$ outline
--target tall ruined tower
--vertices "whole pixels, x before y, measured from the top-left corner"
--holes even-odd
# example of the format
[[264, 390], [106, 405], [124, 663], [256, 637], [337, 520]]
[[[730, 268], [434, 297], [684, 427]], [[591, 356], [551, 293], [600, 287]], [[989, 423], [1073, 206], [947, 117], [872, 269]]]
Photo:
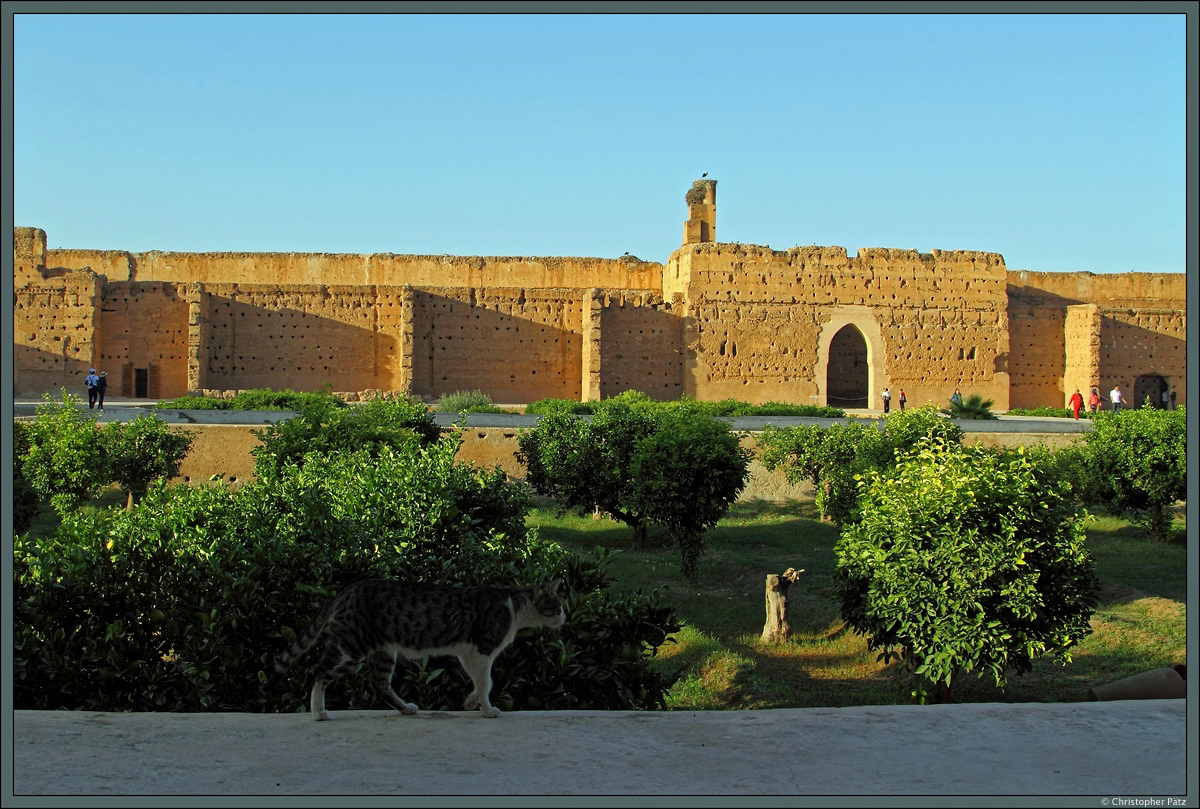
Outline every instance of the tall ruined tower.
[[684, 225], [683, 244], [715, 242], [715, 206], [716, 180], [708, 179], [696, 180], [685, 196], [688, 207], [688, 219]]

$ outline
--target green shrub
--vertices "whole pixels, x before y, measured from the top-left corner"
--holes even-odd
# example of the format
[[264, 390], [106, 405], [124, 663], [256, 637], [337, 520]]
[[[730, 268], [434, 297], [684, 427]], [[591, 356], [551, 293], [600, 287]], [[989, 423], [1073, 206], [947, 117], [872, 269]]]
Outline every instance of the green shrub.
[[26, 424], [20, 421], [14, 421], [13, 440], [13, 508], [12, 519], [14, 535], [27, 531], [40, 512], [43, 500], [23, 473], [23, 461], [30, 448], [30, 441]]
[[992, 399], [986, 400], [979, 394], [970, 394], [960, 402], [951, 401], [949, 408], [941, 411], [954, 419], [977, 420], [994, 420], [998, 418], [990, 409], [994, 403]]
[[503, 409], [494, 405], [490, 396], [478, 390], [472, 391], [457, 391], [453, 393], [442, 394], [436, 408], [438, 412], [449, 413], [505, 413]]
[[334, 396], [327, 385], [324, 390], [313, 392], [298, 392], [287, 389], [280, 391], [261, 389], [244, 390], [230, 398], [219, 398], [200, 396], [184, 396], [169, 400], [159, 400], [154, 407], [163, 409], [204, 410], [290, 410], [299, 412], [308, 408], [326, 405], [337, 407], [346, 407], [345, 402]]
[[80, 400], [63, 389], [59, 401], [54, 401], [48, 393], [43, 395], [43, 403], [38, 406], [35, 420], [27, 423], [26, 436], [30, 445], [22, 460], [22, 473], [38, 496], [49, 500], [56, 511], [62, 514], [96, 495], [111, 482], [108, 453], [101, 433], [97, 428], [97, 412], [80, 410]]
[[1172, 520], [1171, 505], [1186, 497], [1186, 409], [1166, 410], [1145, 407], [1140, 409], [1098, 413], [1093, 416], [1093, 428], [1085, 437], [1085, 448], [1077, 454], [1082, 481], [1080, 494], [1084, 502], [1103, 505], [1113, 513], [1125, 515], [1144, 528], [1149, 536], [1160, 541], [1168, 539]]
[[924, 702], [932, 685], [943, 701], [950, 698], [950, 688], [958, 674], [975, 671], [990, 676], [997, 686], [1004, 687], [1009, 669], [1027, 673], [1036, 657], [1049, 653], [1062, 663], [1070, 660], [1069, 649], [1090, 632], [1089, 620], [1096, 603], [1096, 580], [1091, 559], [1084, 546], [1084, 514], [1078, 513], [1068, 489], [1021, 450], [1001, 452], [936, 442], [926, 442], [886, 471], [868, 471], [863, 477], [859, 521], [844, 527], [835, 548], [837, 567], [835, 578], [844, 618], [887, 663], [896, 659], [913, 679], [912, 696]]
[[102, 431], [104, 444], [109, 457], [109, 475], [126, 492], [129, 506], [144, 496], [151, 482], [158, 479], [168, 480], [178, 475], [181, 464], [196, 435], [171, 428], [149, 415], [141, 414], [127, 423], [111, 422]]
[[633, 485], [630, 501], [634, 510], [668, 529], [680, 547], [682, 572], [685, 579], [695, 581], [705, 533], [717, 524], [745, 487], [751, 453], [741, 447], [738, 437], [722, 422], [700, 413], [680, 408], [657, 414], [653, 432], [637, 441], [629, 466], [629, 475]]
[[526, 468], [528, 481], [538, 493], [556, 499], [563, 508], [581, 511], [599, 510], [632, 527], [635, 548], [641, 547], [648, 523], [667, 526], [680, 545], [683, 575], [693, 580], [705, 530], [712, 527], [746, 485], [749, 456], [726, 424], [687, 406], [668, 408], [654, 406], [644, 397], [624, 394], [602, 402], [590, 419], [558, 412], [541, 418], [535, 428], [518, 432], [518, 459]]
[[519, 431], [517, 459], [526, 468], [526, 480], [539, 494], [555, 499], [562, 508], [584, 512], [599, 509], [632, 528], [634, 548], [640, 548], [645, 537], [647, 517], [636, 509], [634, 498], [636, 481], [631, 476], [630, 469], [637, 442], [655, 430], [652, 414], [630, 408], [608, 405], [589, 418], [563, 413], [551, 413], [541, 418], [535, 428]]
[[303, 403], [298, 416], [272, 424], [262, 430], [254, 431], [263, 443], [251, 451], [255, 459], [255, 475], [268, 475], [288, 464], [302, 463], [306, 453], [365, 450], [375, 452], [384, 447], [400, 448], [412, 443], [427, 445], [437, 440], [442, 433], [422, 403], [410, 397], [372, 400], [350, 408], [331, 397], [312, 399]]
[[570, 414], [581, 415], [589, 415], [595, 410], [596, 402], [582, 402], [564, 399], [548, 398], [534, 401], [525, 406], [524, 413], [532, 415]]
[[892, 450], [907, 453], [924, 440], [941, 440], [949, 444], [960, 444], [963, 433], [961, 428], [941, 416], [935, 406], [928, 404], [920, 407], [891, 412], [884, 420], [884, 430]]
[[[19, 708], [119, 711], [302, 710], [308, 699], [302, 684], [311, 661], [303, 661], [277, 693], [259, 694], [256, 689], [291, 636], [309, 622], [325, 599], [346, 583], [376, 575], [458, 584], [505, 583], [529, 584], [561, 574], [566, 580], [568, 621], [558, 636], [539, 630], [523, 633], [494, 666], [495, 702], [522, 708], [636, 709], [662, 706], [666, 685], [647, 660], [679, 624], [657, 594], [612, 594], [602, 557], [573, 559], [523, 527], [529, 496], [494, 472], [476, 472], [452, 461], [457, 442], [451, 436], [431, 445], [311, 455], [239, 490], [154, 484], [135, 508], [67, 512], [54, 536], [19, 536], [14, 545], [14, 705]], [[470, 687], [457, 669], [433, 658], [397, 671], [397, 689], [429, 710], [459, 709]], [[340, 681], [330, 693], [330, 708], [378, 706], [372, 685], [356, 674]]]
[[883, 421], [883, 430], [877, 429], [878, 421], [863, 422], [853, 421], [828, 427], [806, 426], [783, 428], [769, 427], [760, 434], [757, 441], [761, 461], [768, 470], [782, 469], [788, 482], [795, 485], [808, 479], [816, 488], [815, 505], [821, 516], [840, 525], [855, 520], [859, 496], [858, 479], [868, 471], [886, 469], [900, 455], [908, 454], [922, 441], [933, 439], [956, 444], [961, 441], [962, 430], [939, 415], [931, 404], [917, 408], [892, 412]]

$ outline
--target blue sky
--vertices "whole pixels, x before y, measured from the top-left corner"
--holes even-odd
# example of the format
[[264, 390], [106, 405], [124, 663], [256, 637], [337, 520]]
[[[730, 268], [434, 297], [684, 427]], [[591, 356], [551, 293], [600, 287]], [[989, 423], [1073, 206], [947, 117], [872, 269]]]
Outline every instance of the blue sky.
[[50, 247], [190, 251], [268, 251], [616, 257], [625, 252], [662, 263], [681, 242], [686, 190], [703, 172], [718, 180], [717, 240], [786, 248], [797, 245], [996, 251], [1013, 271], [1178, 272], [1185, 271], [1185, 17], [1175, 15], [21, 15], [14, 17], [14, 224], [46, 229]]

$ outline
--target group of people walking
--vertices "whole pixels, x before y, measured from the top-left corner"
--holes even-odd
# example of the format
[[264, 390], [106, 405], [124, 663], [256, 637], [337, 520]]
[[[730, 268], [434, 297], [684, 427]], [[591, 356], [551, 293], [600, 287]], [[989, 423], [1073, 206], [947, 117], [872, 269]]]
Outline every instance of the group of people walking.
[[[1110, 392], [1108, 400], [1112, 412], [1116, 412], [1126, 405], [1125, 396], [1118, 383]], [[1069, 400], [1069, 406], [1075, 419], [1078, 419], [1085, 403], [1083, 396], [1077, 387]], [[1100, 396], [1098, 388], [1093, 386], [1087, 399], [1086, 404], [1090, 413], [1097, 413], [1105, 400]], [[1168, 387], [1164, 387], [1161, 394], [1161, 409], [1175, 409], [1176, 392]]]
[[[1110, 392], [1107, 401], [1100, 396], [1098, 387], [1093, 386], [1086, 400], [1077, 387], [1068, 401], [1073, 417], [1077, 420], [1085, 405], [1090, 413], [1097, 413], [1105, 401], [1109, 404], [1112, 412], [1116, 412], [1126, 405], [1126, 398], [1118, 383]], [[1162, 409], [1175, 409], [1176, 391], [1164, 386], [1161, 395]], [[884, 387], [881, 394], [883, 414], [889, 413], [892, 396], [888, 388]], [[957, 387], [949, 398], [953, 404], [961, 406], [963, 399]], [[903, 389], [899, 389], [897, 400], [901, 411], [904, 411], [907, 399]]]
[[87, 392], [89, 410], [97, 407], [102, 410], [104, 406], [104, 399], [107, 386], [107, 371], [102, 371], [97, 375], [96, 370], [92, 367], [84, 381]]

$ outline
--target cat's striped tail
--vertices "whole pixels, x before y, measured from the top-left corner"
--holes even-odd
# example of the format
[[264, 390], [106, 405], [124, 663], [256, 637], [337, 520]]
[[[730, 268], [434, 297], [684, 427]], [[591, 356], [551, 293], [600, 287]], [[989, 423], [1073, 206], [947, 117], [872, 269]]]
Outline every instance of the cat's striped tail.
[[310, 650], [316, 643], [333, 617], [338, 601], [336, 597], [328, 600], [311, 622], [277, 658], [273, 672], [262, 685], [260, 689], [264, 693], [270, 691], [282, 679], [287, 675], [297, 660]]

